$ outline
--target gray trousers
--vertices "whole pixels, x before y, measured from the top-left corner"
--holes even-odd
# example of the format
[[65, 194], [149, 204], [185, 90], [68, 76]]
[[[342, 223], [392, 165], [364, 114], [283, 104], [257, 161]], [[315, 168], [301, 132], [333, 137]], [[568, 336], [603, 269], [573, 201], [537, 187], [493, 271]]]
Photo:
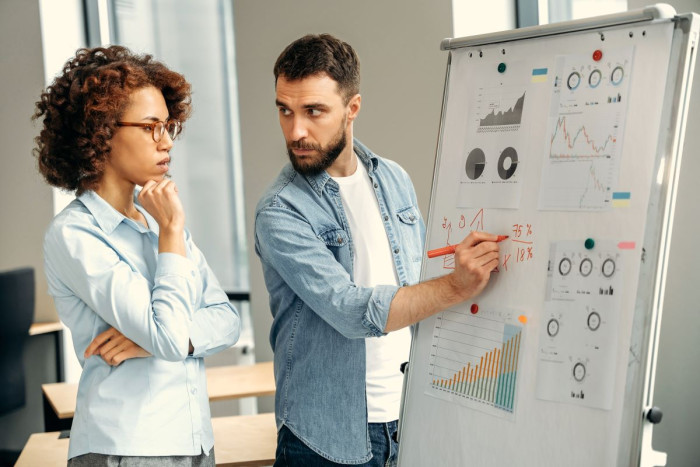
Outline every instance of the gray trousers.
[[212, 448], [207, 457], [204, 453], [197, 456], [121, 456], [90, 453], [72, 458], [68, 462], [68, 467], [215, 467], [214, 449]]

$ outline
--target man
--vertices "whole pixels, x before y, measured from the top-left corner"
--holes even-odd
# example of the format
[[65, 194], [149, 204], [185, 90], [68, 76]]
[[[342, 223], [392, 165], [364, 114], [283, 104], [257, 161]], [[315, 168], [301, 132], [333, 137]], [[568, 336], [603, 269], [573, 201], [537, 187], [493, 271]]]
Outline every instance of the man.
[[480, 293], [498, 262], [496, 235], [472, 232], [456, 249], [456, 270], [449, 275], [415, 285], [419, 277], [425, 230], [410, 177], [396, 163], [379, 157], [353, 137], [353, 123], [361, 107], [359, 61], [351, 45], [325, 34], [304, 36], [286, 47], [275, 64], [276, 103], [290, 161], [263, 197], [256, 208], [255, 249], [261, 260], [274, 318], [270, 338], [274, 350], [278, 436], [277, 465], [324, 465], [347, 464], [380, 465], [395, 463], [397, 444], [392, 439], [397, 427], [402, 381], [399, 365], [408, 359], [411, 324]]

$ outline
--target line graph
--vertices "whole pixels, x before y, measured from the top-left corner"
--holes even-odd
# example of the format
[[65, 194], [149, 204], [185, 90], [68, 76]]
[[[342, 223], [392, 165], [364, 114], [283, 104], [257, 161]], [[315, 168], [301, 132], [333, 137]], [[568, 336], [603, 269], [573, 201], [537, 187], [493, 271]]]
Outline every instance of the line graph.
[[557, 177], [551, 177], [547, 185], [543, 186], [541, 194], [549, 199], [549, 206], [553, 208], [565, 208], [572, 207], [584, 209], [594, 209], [609, 205], [612, 192], [613, 174], [608, 158], [603, 159], [573, 160], [569, 163], [558, 164], [552, 167], [552, 171], [557, 173]]
[[611, 206], [611, 197], [617, 183], [619, 158], [622, 113], [608, 110], [604, 111], [590, 109], [585, 112], [562, 112], [550, 117], [550, 130], [547, 142], [547, 161], [543, 167], [544, 175], [540, 193], [540, 205], [552, 209], [566, 209], [599, 210]]
[[599, 193], [603, 195], [610, 189], [609, 184], [604, 182], [600, 180], [597, 174], [595, 165], [591, 163], [588, 171], [588, 175], [584, 189], [580, 196], [579, 205], [583, 205], [586, 199], [589, 195], [589, 193]]
[[618, 127], [616, 121], [611, 128], [594, 128], [599, 137], [593, 136], [590, 123], [577, 122], [572, 115], [563, 115], [558, 118], [550, 139], [550, 145], [549, 158], [554, 159], [570, 159], [611, 157], [614, 152], [614, 146], [618, 140], [616, 136]]

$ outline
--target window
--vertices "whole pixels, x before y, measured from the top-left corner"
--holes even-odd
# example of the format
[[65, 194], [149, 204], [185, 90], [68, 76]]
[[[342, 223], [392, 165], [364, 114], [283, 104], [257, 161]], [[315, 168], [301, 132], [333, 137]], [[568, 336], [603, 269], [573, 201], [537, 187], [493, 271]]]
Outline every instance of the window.
[[171, 153], [172, 158], [171, 173], [178, 186], [187, 217], [187, 227], [225, 290], [246, 296], [249, 288], [243, 197], [243, 182], [240, 152], [232, 8], [229, 2], [222, 0], [95, 0], [86, 2], [89, 46], [107, 43], [124, 45], [136, 53], [148, 53], [185, 76], [192, 85], [193, 111]]
[[548, 22], [551, 23], [584, 18], [614, 13], [623, 12], [627, 10], [627, 0], [569, 0], [565, 1], [551, 0], [548, 3]]
[[516, 0], [517, 8], [517, 23], [518, 27], [524, 27], [572, 20], [601, 15], [627, 11], [627, 0]]

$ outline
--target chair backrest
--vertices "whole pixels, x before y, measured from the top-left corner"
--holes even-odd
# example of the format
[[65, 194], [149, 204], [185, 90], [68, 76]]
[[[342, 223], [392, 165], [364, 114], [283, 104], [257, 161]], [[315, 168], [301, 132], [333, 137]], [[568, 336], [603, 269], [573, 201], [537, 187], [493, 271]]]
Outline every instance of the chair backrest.
[[0, 382], [0, 415], [25, 405], [25, 383], [23, 359], [25, 341], [29, 338], [29, 330], [33, 319], [35, 303], [35, 280], [33, 268], [23, 268], [0, 273]]

